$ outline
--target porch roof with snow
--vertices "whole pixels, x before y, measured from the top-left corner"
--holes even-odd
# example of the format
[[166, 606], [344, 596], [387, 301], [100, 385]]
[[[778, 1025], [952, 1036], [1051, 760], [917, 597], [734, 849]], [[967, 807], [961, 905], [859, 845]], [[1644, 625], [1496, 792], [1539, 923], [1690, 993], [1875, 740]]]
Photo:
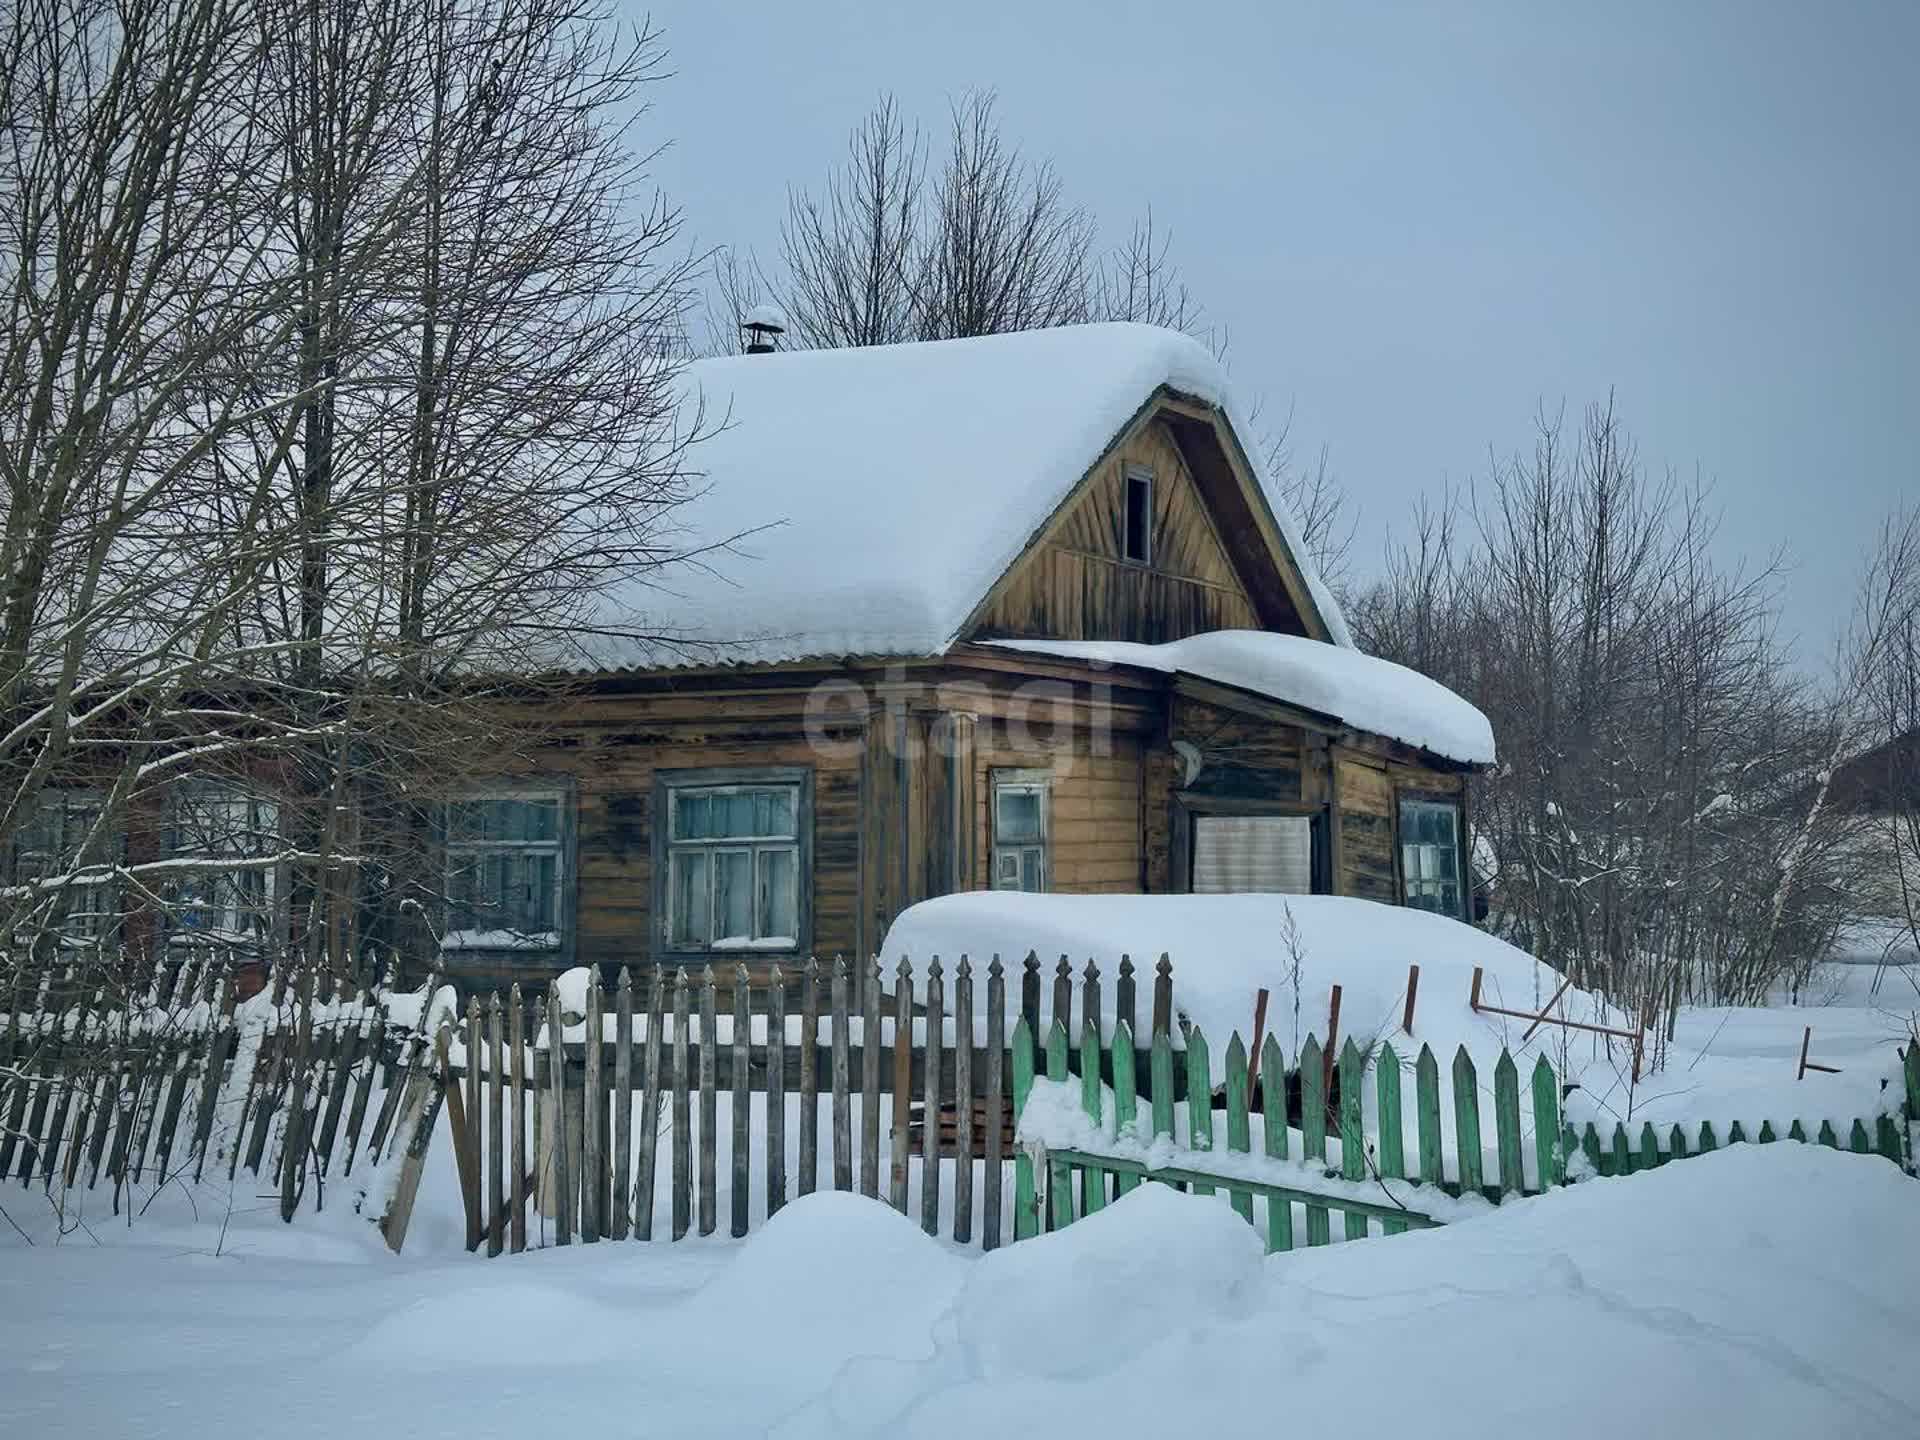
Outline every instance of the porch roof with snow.
[[712, 432], [690, 447], [687, 465], [705, 477], [696, 498], [673, 511], [661, 545], [700, 558], [606, 590], [564, 663], [577, 673], [771, 663], [850, 657], [932, 657], [969, 638], [984, 602], [1118, 441], [1146, 414], [1175, 406], [1189, 465], [1212, 484], [1221, 533], [1267, 606], [1261, 622], [1344, 647], [1352, 643], [1336, 603], [1305, 559], [1297, 525], [1266, 496], [1244, 451], [1245, 429], [1222, 367], [1190, 336], [1138, 324], [1099, 324], [942, 342], [720, 358], [689, 364], [680, 375], [677, 420], [681, 433]]

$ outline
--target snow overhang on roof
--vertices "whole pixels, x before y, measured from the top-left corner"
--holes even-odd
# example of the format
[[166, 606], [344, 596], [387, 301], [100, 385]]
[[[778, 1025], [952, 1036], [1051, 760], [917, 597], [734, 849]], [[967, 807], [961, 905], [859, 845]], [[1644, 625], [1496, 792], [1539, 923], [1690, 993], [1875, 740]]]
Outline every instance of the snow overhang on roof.
[[1297, 636], [1254, 631], [1214, 631], [1159, 645], [1126, 642], [1004, 639], [984, 643], [1021, 652], [1204, 679], [1325, 715], [1353, 728], [1380, 735], [1462, 764], [1482, 766], [1494, 763], [1495, 747], [1490, 722], [1476, 707], [1441, 684], [1406, 667], [1345, 648]]
[[[703, 493], [668, 515], [661, 545], [705, 554], [602, 592], [590, 629], [566, 663], [580, 671], [771, 663], [841, 656], [932, 656], [946, 653], [974, 609], [1143, 406], [1164, 389], [1221, 409], [1244, 444], [1248, 437], [1220, 366], [1200, 344], [1180, 333], [1138, 324], [1099, 324], [932, 343], [730, 357], [689, 364], [679, 377], [678, 431], [719, 431], [691, 446], [685, 463], [705, 477]], [[1289, 515], [1275, 515], [1332, 639], [1351, 644], [1338, 605], [1306, 564], [1298, 527]]]

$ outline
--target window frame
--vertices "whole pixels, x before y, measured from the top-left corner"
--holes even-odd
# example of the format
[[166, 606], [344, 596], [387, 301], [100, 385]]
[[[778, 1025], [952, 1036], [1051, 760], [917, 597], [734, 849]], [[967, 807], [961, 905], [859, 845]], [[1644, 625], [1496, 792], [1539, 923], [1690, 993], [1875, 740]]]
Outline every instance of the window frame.
[[[289, 882], [291, 868], [285, 859], [251, 872], [261, 875], [268, 889], [267, 920], [262, 936], [238, 939], [239, 931], [204, 931], [182, 925], [179, 918], [185, 907], [172, 892], [168, 894], [161, 920], [166, 945], [172, 949], [204, 944], [232, 951], [259, 951], [247, 958], [273, 964], [276, 953], [287, 948], [290, 932]], [[183, 781], [169, 789], [162, 850], [164, 859], [203, 858], [218, 860], [219, 854], [198, 848], [188, 849], [181, 844], [186, 829], [182, 813], [203, 799], [246, 802], [252, 815], [262, 806], [273, 810], [273, 834], [276, 846], [284, 851], [284, 805], [268, 789], [239, 780], [204, 778]], [[196, 873], [211, 875], [228, 868], [210, 864]], [[231, 857], [242, 861], [252, 857], [246, 852]]]
[[1199, 818], [1224, 816], [1308, 818], [1310, 825], [1310, 894], [1335, 894], [1331, 847], [1331, 814], [1329, 805], [1261, 798], [1175, 794], [1171, 799], [1169, 876], [1174, 893], [1192, 893], [1194, 821]]
[[[68, 892], [94, 892], [101, 896], [99, 915], [104, 921], [100, 934], [77, 934], [68, 928], [72, 919], [70, 909], [54, 929], [61, 947], [78, 949], [114, 945], [124, 933], [126, 916], [123, 908], [124, 884], [117, 876], [98, 881], [66, 886]], [[74, 808], [91, 808], [104, 818], [110, 792], [95, 786], [73, 786], [48, 785], [35, 797], [32, 827], [38, 829], [42, 815], [56, 804], [59, 808], [61, 832], [49, 853], [61, 867], [67, 866], [66, 823]], [[17, 830], [6, 850], [6, 874], [10, 884], [28, 883], [23, 880], [23, 857], [41, 852], [27, 850], [21, 842], [31, 831]], [[125, 863], [127, 836], [123, 824], [111, 831], [106, 854], [97, 864], [116, 866]]]
[[[1123, 491], [1121, 525], [1121, 557], [1124, 563], [1150, 569], [1153, 564], [1154, 542], [1155, 474], [1148, 466], [1128, 465], [1123, 472]], [[1132, 553], [1131, 541], [1132, 537], [1133, 501], [1137, 486], [1142, 498], [1141, 525], [1141, 549], [1138, 555]]]
[[[803, 956], [811, 952], [813, 933], [814, 848], [814, 771], [811, 765], [658, 769], [654, 770], [650, 841], [651, 881], [650, 932], [655, 963], [667, 964], [725, 957], [741, 961]], [[716, 837], [712, 840], [675, 842], [671, 829], [675, 795], [684, 790], [790, 787], [795, 789], [795, 934], [792, 945], [680, 943], [674, 937], [670, 875], [675, 846], [694, 847], [710, 855], [724, 849], [745, 849], [754, 856], [753, 866], [757, 899], [760, 848], [752, 837]], [[764, 842], [785, 837], [765, 837]]]
[[[449, 920], [452, 908], [452, 859], [457, 851], [479, 850], [546, 853], [549, 846], [555, 856], [554, 943], [526, 940], [503, 946], [453, 943], [451, 936], [472, 933], [448, 928], [438, 940], [439, 953], [451, 956], [487, 956], [490, 960], [522, 958], [536, 965], [571, 964], [575, 943], [575, 914], [578, 889], [576, 789], [570, 776], [492, 780], [456, 791], [439, 806], [437, 822], [441, 879]], [[555, 841], [455, 841], [452, 830], [452, 810], [455, 805], [492, 801], [554, 800], [558, 809]]]
[[[1398, 880], [1398, 902], [1402, 907], [1419, 909], [1467, 922], [1473, 889], [1468, 880], [1465, 806], [1462, 796], [1417, 790], [1403, 790], [1395, 793], [1394, 822], [1394, 862]], [[1413, 806], [1425, 806], [1449, 811], [1453, 819], [1455, 870], [1454, 884], [1458, 893], [1459, 905], [1453, 910], [1413, 905], [1409, 897], [1411, 884], [1416, 883], [1407, 870], [1407, 811]]]
[[[1052, 770], [1043, 768], [995, 767], [988, 770], [988, 889], [1013, 893], [1053, 893], [1051, 803]], [[1039, 800], [1039, 837], [1037, 841], [1002, 841], [999, 832], [1000, 800], [1003, 791], [1036, 789]], [[1024, 856], [1037, 850], [1040, 875], [1040, 889], [1028, 891], [1023, 883], [1009, 888], [999, 883], [1002, 852], [1019, 856], [1020, 874], [1024, 881]]]

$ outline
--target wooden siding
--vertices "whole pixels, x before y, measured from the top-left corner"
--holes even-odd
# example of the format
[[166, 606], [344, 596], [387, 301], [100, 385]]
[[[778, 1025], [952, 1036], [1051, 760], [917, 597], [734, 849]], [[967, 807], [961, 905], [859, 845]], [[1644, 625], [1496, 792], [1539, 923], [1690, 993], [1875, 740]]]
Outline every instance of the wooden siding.
[[991, 886], [992, 818], [991, 812], [992, 772], [998, 769], [1049, 769], [1049, 887], [1056, 893], [1136, 893], [1143, 885], [1142, 826], [1143, 741], [1133, 735], [1113, 735], [1105, 753], [1096, 755], [1087, 730], [1062, 730], [1043, 738], [1045, 753], [1037, 756], [1032, 745], [1015, 745], [1005, 726], [997, 722], [979, 727], [974, 758], [976, 859], [965, 889]]
[[1335, 858], [1336, 892], [1396, 904], [1401, 900], [1398, 847], [1399, 801], [1403, 796], [1461, 796], [1465, 789], [1459, 772], [1441, 771], [1379, 753], [1390, 747], [1363, 742], [1336, 748], [1334, 784], [1339, 816]]
[[[1259, 615], [1167, 427], [1156, 420], [1111, 453], [999, 588], [977, 626], [976, 635], [1128, 640], [1157, 643], [1215, 629], [1259, 627]], [[1130, 563], [1123, 557], [1127, 474], [1137, 466], [1153, 474], [1154, 517], [1151, 566]]]

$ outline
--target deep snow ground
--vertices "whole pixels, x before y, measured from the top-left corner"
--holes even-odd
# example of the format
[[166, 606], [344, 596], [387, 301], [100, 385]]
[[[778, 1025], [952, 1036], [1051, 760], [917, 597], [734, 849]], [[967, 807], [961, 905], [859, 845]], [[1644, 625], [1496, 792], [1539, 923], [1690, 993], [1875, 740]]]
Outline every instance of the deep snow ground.
[[478, 1440], [535, 1434], [987, 1437], [1018, 1434], [1318, 1432], [1363, 1416], [1419, 1436], [1920, 1435], [1920, 1375], [1909, 1355], [1920, 1326], [1920, 1187], [1884, 1162], [1785, 1143], [1739, 1147], [1625, 1180], [1599, 1180], [1444, 1230], [1262, 1259], [1254, 1233], [1224, 1206], [1151, 1186], [1065, 1232], [979, 1258], [960, 1255], [872, 1201], [826, 1193], [795, 1204], [745, 1243], [575, 1247], [501, 1260], [389, 1258], [347, 1224], [302, 1231], [242, 1227], [243, 1253], [214, 1257], [186, 1236], [136, 1230], [115, 1246], [63, 1245], [0, 1253], [0, 1435], [446, 1435]]

